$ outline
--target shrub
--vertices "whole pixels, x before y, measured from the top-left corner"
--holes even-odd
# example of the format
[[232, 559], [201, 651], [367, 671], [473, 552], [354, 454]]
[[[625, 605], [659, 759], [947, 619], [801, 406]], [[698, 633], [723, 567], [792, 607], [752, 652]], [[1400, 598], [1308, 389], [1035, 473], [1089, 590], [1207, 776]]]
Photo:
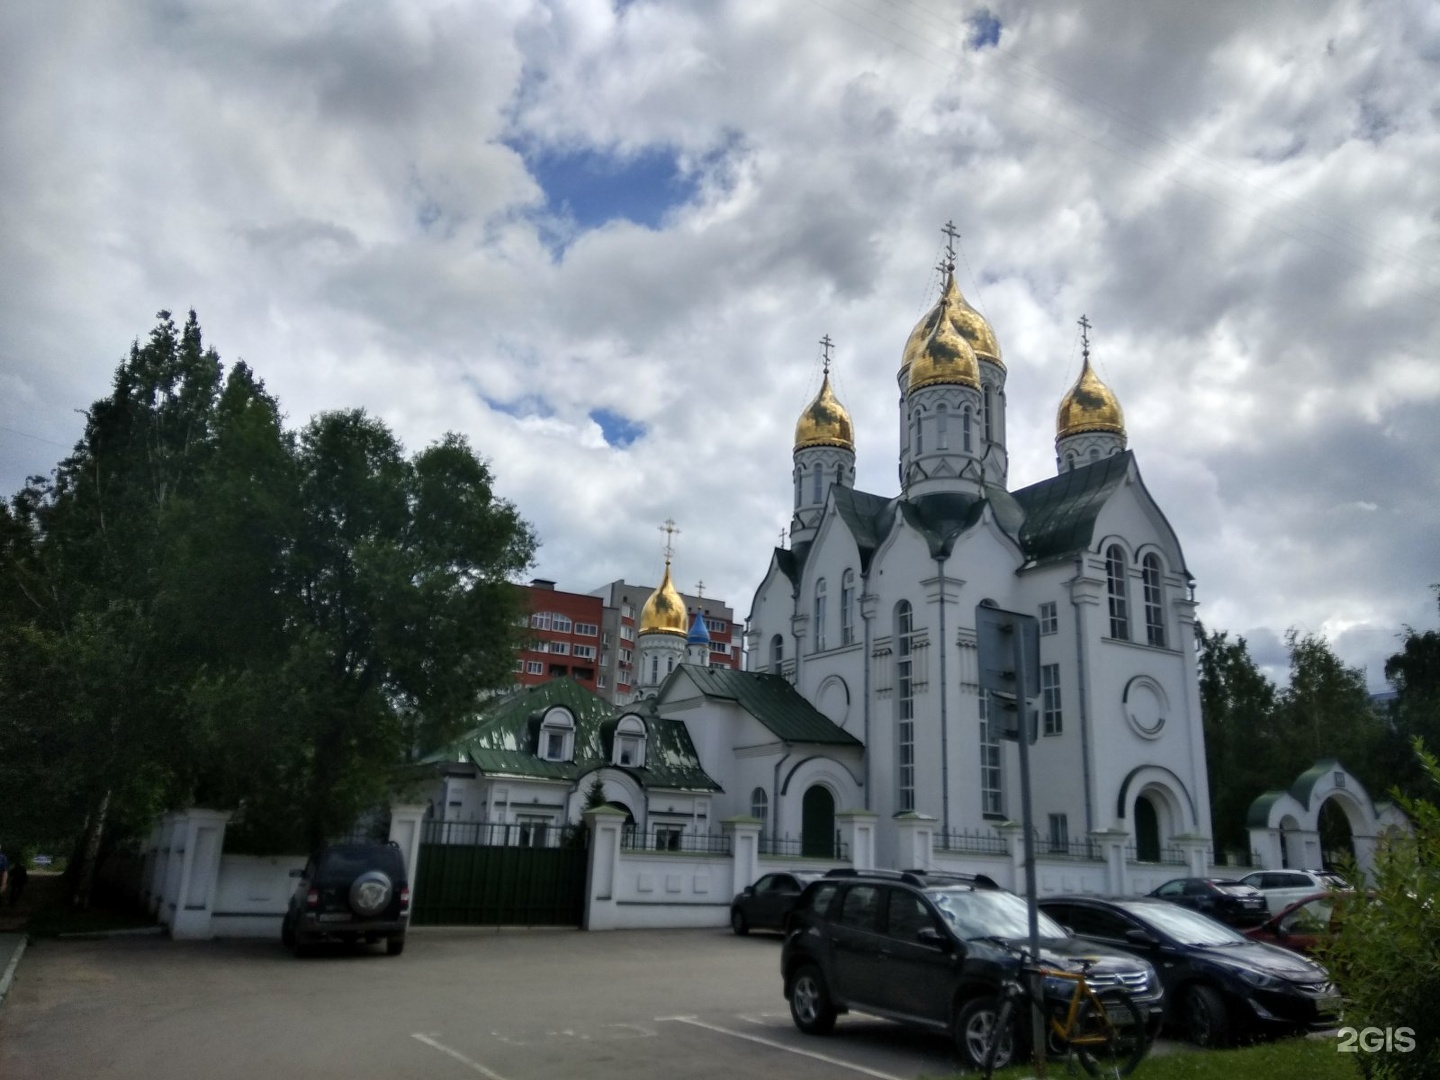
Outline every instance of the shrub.
[[[1413, 832], [1384, 837], [1377, 847], [1369, 890], [1347, 905], [1344, 925], [1323, 956], [1347, 1000], [1344, 1024], [1352, 1028], [1411, 1029], [1412, 1049], [1403, 1050], [1403, 1042], [1393, 1039], [1391, 1048], [1356, 1052], [1355, 1063], [1362, 1075], [1377, 1080], [1433, 1080], [1440, 1075], [1440, 944], [1440, 808], [1432, 801], [1395, 794], [1397, 801], [1411, 819]], [[1440, 791], [1440, 762], [1416, 739], [1415, 750], [1431, 786]], [[1353, 865], [1345, 869], [1351, 881], [1364, 879]]]

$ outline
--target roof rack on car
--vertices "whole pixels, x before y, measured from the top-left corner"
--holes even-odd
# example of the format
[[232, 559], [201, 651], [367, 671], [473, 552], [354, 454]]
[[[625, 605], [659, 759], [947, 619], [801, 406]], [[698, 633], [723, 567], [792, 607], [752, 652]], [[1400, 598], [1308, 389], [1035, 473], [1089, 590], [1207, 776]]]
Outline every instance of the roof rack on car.
[[994, 879], [985, 874], [950, 871], [912, 869], [904, 872], [923, 878], [928, 882], [954, 881], [972, 885], [977, 888], [996, 889], [1003, 888]]
[[969, 884], [976, 888], [991, 889], [1001, 889], [1000, 885], [987, 875], [955, 872], [914, 869], [901, 870], [877, 869], [835, 868], [824, 874], [828, 878], [875, 878], [900, 882], [920, 887], [946, 882]]

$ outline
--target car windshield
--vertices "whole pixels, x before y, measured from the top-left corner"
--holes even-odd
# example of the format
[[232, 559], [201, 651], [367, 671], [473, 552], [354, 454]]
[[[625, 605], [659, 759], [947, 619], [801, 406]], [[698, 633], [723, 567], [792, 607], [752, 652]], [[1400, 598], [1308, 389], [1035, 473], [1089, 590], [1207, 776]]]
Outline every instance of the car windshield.
[[1244, 943], [1248, 940], [1237, 932], [1210, 918], [1178, 905], [1157, 903], [1149, 904], [1130, 903], [1121, 905], [1126, 911], [1163, 933], [1184, 944], [1208, 946]]
[[[958, 935], [964, 939], [990, 937], [1023, 938], [1029, 935], [1027, 909], [1024, 899], [1012, 893], [1000, 891], [961, 889], [938, 889], [929, 893], [936, 906]], [[1068, 936], [1063, 928], [1043, 912], [1038, 912], [1038, 935], [1047, 938], [1062, 938]]]
[[1249, 884], [1236, 882], [1230, 883], [1215, 882], [1214, 886], [1220, 892], [1227, 895], [1244, 896], [1251, 896], [1259, 890]]

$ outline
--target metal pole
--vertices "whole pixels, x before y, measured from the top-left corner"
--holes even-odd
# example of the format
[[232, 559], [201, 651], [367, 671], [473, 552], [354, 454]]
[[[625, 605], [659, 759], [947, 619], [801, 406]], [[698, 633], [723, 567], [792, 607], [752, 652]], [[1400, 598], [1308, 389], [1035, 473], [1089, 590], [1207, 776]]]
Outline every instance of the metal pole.
[[[1018, 740], [1021, 789], [1025, 880], [1029, 947], [1032, 963], [1039, 964], [1037, 890], [1029, 761], [1030, 728], [1025, 679], [1026, 666], [1025, 635], [1017, 625], [1013, 633], [1015, 668], [1015, 699], [1018, 723]], [[1045, 1077], [1046, 1043], [1042, 1005], [1043, 999], [1043, 978], [1037, 974], [1032, 977], [1032, 998], [1031, 1025], [1033, 1057], [1037, 1076]]]

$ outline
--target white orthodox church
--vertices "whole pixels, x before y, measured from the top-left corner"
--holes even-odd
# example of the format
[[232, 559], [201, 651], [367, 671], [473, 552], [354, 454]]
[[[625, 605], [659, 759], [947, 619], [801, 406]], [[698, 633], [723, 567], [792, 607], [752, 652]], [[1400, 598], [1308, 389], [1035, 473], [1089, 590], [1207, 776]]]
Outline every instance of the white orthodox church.
[[851, 420], [826, 379], [797, 422], [792, 466], [794, 505], [789, 547], [776, 549], [754, 599], [747, 627], [748, 673], [719, 673], [683, 663], [686, 617], [667, 578], [642, 614], [640, 654], [656, 715], [684, 721], [705, 771], [721, 789], [714, 816], [746, 813], [763, 820], [765, 838], [802, 837], [811, 849], [823, 848], [837, 810], [864, 809], [877, 815], [877, 857], [894, 860], [894, 819], [916, 813], [934, 818], [937, 836], [975, 832], [1020, 815], [1016, 745], [1000, 740], [977, 684], [975, 608], [982, 604], [1034, 615], [1040, 624], [1039, 737], [1032, 754], [1034, 821], [1052, 846], [1110, 829], [1128, 832], [1139, 859], [1152, 859], [1176, 837], [1209, 835], [1210, 811], [1198, 687], [1192, 584], [1178, 539], [1143, 483], [1117, 400], [1091, 368], [1087, 338], [1083, 371], [1056, 411], [1056, 476], [1016, 491], [1007, 487], [1006, 365], [994, 331], [957, 288], [951, 258], [940, 298], [905, 340], [898, 371], [899, 495], [876, 495], [854, 488], [857, 445]]
[[704, 619], [691, 617], [672, 582], [668, 553], [664, 578], [641, 612], [637, 637], [639, 697], [619, 714], [580, 691], [545, 683], [506, 703], [470, 735], [434, 758], [447, 763], [446, 816], [484, 821], [574, 822], [596, 777], [609, 803], [647, 834], [712, 833], [726, 818], [759, 818], [762, 850], [835, 858], [836, 816], [856, 810], [874, 815], [877, 864], [898, 864], [900, 823], [932, 818], [935, 840], [983, 837], [994, 825], [1021, 817], [1016, 745], [999, 739], [977, 682], [976, 607], [986, 605], [1036, 616], [1040, 629], [1039, 731], [1031, 756], [1034, 822], [1051, 851], [1104, 834], [1126, 833], [1139, 861], [1156, 861], [1175, 839], [1209, 836], [1210, 812], [1198, 688], [1192, 584], [1178, 539], [1142, 481], [1118, 401], [1090, 366], [1088, 337], [1082, 374], [1057, 407], [1054, 476], [1016, 491], [1008, 489], [1006, 367], [995, 333], [957, 288], [951, 250], [941, 296], [904, 341], [898, 372], [898, 496], [855, 489], [857, 442], [850, 417], [825, 378], [795, 427], [791, 545], [774, 550], [748, 616], [746, 672], [709, 667]]

